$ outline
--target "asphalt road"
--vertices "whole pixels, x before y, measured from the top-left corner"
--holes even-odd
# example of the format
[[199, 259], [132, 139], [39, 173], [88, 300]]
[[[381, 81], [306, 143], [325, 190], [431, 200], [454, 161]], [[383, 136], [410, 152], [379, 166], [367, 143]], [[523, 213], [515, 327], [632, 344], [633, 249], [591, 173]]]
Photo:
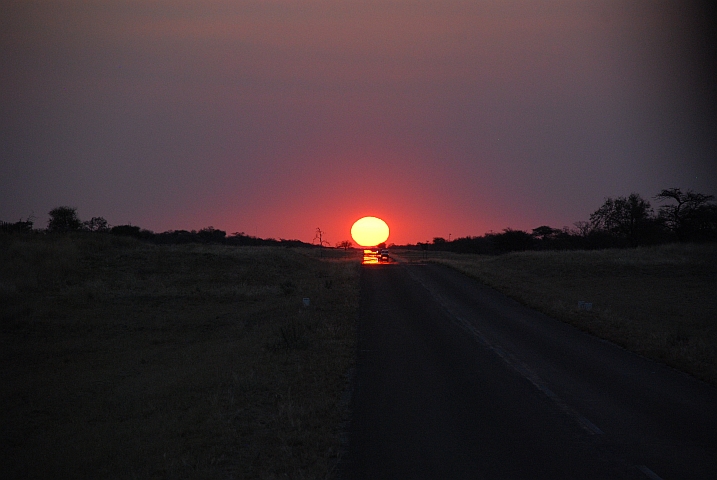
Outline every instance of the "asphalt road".
[[717, 389], [681, 373], [643, 358], [527, 308], [445, 267], [434, 265], [389, 265], [365, 265], [362, 272], [358, 362], [355, 377], [348, 445], [339, 476], [345, 479], [482, 479], [590, 478], [693, 479], [717, 478]]

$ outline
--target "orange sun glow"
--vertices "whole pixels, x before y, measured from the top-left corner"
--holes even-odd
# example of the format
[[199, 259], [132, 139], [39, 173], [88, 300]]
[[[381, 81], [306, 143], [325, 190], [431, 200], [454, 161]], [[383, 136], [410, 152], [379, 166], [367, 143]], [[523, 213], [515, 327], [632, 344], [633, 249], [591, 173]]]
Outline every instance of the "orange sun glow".
[[359, 246], [366, 247], [375, 246], [386, 241], [389, 236], [389, 227], [382, 219], [375, 217], [368, 216], [360, 219], [355, 222], [351, 229], [351, 235], [354, 240]]

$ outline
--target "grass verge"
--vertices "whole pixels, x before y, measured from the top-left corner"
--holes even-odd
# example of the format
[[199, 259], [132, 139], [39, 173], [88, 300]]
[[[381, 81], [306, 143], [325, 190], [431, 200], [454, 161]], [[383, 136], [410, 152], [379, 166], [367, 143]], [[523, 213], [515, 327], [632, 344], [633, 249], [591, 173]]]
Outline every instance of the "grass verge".
[[[436, 252], [429, 253], [429, 260], [451, 266], [531, 307], [640, 354], [667, 364], [717, 386], [717, 245], [676, 244], [625, 250], [525, 252], [496, 256], [460, 255]], [[591, 311], [579, 307], [579, 301], [592, 303]], [[415, 261], [423, 257], [414, 252]]]
[[189, 245], [156, 246], [110, 236], [84, 235], [73, 237], [0, 236], [0, 378], [3, 388], [0, 398], [0, 462], [7, 478], [330, 478], [339, 455], [339, 426], [347, 406], [340, 404], [348, 371], [354, 359], [360, 259], [344, 255], [319, 260], [314, 252], [278, 248]]

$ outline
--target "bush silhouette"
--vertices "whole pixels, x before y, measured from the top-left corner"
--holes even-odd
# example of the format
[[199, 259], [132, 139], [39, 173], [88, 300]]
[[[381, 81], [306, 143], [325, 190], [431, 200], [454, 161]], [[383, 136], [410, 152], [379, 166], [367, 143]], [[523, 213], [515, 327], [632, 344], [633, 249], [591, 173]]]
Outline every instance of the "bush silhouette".
[[49, 212], [50, 218], [48, 221], [47, 230], [50, 232], [60, 232], [77, 231], [82, 228], [82, 223], [79, 219], [75, 207], [61, 206], [53, 209]]

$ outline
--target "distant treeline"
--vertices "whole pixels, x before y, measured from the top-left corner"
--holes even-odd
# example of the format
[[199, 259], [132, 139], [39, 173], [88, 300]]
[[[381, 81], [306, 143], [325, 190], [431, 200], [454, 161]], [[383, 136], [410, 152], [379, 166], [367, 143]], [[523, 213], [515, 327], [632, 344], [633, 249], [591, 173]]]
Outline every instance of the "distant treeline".
[[114, 226], [109, 230], [110, 234], [130, 236], [160, 244], [212, 243], [217, 244], [248, 246], [283, 246], [292, 247], [310, 245], [298, 240], [275, 239], [271, 238], [267, 239], [247, 235], [242, 232], [237, 232], [227, 235], [225, 231], [209, 227], [198, 230], [172, 230], [159, 233], [155, 233], [129, 225]]
[[46, 229], [33, 230], [33, 221], [29, 219], [11, 223], [0, 221], [0, 231], [19, 233], [49, 233], [86, 232], [94, 234], [103, 234], [133, 237], [145, 241], [160, 244], [212, 243], [217, 244], [249, 246], [286, 246], [290, 247], [311, 245], [298, 240], [275, 239], [271, 238], [265, 239], [245, 234], [244, 232], [236, 232], [229, 235], [224, 231], [211, 226], [198, 230], [173, 230], [157, 233], [132, 225], [124, 225], [110, 226], [103, 217], [94, 217], [87, 221], [80, 221], [75, 207], [62, 206], [49, 211], [50, 218]]
[[[714, 196], [688, 191], [684, 192], [679, 188], [664, 189], [652, 199], [663, 204], [655, 211], [649, 202], [635, 192], [626, 197], [606, 198], [602, 206], [590, 215], [589, 220], [575, 222], [572, 227], [554, 228], [545, 225], [526, 231], [507, 228], [501, 232], [446, 240], [442, 237], [435, 237], [433, 241], [396, 247], [469, 253], [493, 254], [529, 250], [559, 250], [621, 248], [677, 242], [717, 242], [717, 206], [714, 202]], [[264, 239], [237, 232], [230, 234], [210, 226], [197, 231], [175, 230], [157, 233], [131, 225], [110, 226], [103, 217], [94, 217], [87, 221], [80, 221], [75, 207], [62, 206], [51, 210], [47, 228], [43, 230], [34, 230], [31, 218], [13, 223], [0, 222], [0, 231], [20, 233], [44, 233], [87, 232], [127, 236], [159, 244], [212, 243], [218, 244], [252, 246], [318, 246], [297, 240]], [[337, 247], [350, 248], [351, 241], [337, 242]]]
[[677, 242], [717, 242], [717, 205], [713, 202], [714, 196], [689, 191], [683, 192], [679, 187], [663, 190], [653, 198], [662, 204], [655, 213], [650, 203], [635, 192], [626, 197], [606, 198], [602, 206], [590, 215], [589, 220], [575, 222], [572, 227], [554, 228], [543, 225], [528, 231], [507, 228], [499, 233], [488, 233], [482, 236], [461, 237], [449, 241], [442, 237], [435, 237], [432, 242], [401, 246], [407, 248], [465, 253], [497, 254], [516, 251], [535, 250], [559, 250], [621, 248]]
[[0, 220], [0, 231], [9, 232], [28, 233], [33, 231], [33, 221], [24, 221], [20, 220], [20, 221], [13, 223], [5, 222]]

